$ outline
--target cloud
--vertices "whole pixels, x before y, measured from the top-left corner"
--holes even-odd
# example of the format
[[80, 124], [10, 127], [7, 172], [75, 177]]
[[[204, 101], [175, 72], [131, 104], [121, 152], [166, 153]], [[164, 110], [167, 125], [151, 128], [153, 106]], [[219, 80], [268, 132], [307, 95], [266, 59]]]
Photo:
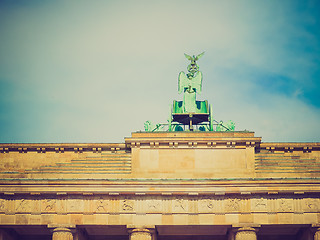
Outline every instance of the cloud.
[[133, 131], [142, 130], [144, 121], [165, 122], [173, 99], [183, 99], [177, 92], [177, 76], [180, 71], [186, 71], [187, 62], [182, 53], [196, 54], [206, 50], [205, 56], [198, 61], [204, 75], [203, 92], [198, 98], [207, 99], [213, 104], [216, 117], [224, 120], [233, 119], [237, 124], [237, 130], [248, 129], [255, 131], [269, 141], [315, 141], [320, 134], [313, 129], [320, 119], [319, 112], [320, 103], [317, 96], [319, 88], [319, 19], [316, 9], [320, 8], [318, 3], [311, 1], [302, 6], [299, 2], [273, 1], [264, 2], [248, 1], [244, 2], [234, 1], [164, 1], [158, 2], [140, 1], [50, 2], [30, 1], [30, 4], [0, 4], [0, 31], [0, 83], [5, 94], [0, 97], [1, 104], [7, 106], [0, 111], [1, 142], [14, 141], [69, 142], [120, 142]]

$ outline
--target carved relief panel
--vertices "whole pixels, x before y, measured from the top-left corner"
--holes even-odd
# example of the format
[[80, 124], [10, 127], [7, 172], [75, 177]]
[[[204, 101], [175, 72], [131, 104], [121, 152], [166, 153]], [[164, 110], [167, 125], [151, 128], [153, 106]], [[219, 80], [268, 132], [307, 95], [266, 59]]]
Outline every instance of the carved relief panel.
[[225, 211], [228, 212], [238, 212], [240, 211], [240, 207], [241, 199], [234, 197], [227, 197], [225, 200]]
[[174, 197], [172, 200], [172, 212], [175, 213], [184, 213], [188, 212], [188, 199], [185, 198], [187, 197], [180, 196], [178, 197]]
[[251, 199], [251, 210], [255, 212], [267, 212], [268, 208], [267, 207], [267, 198], [261, 195]]
[[15, 201], [15, 213], [26, 213], [30, 212], [31, 208], [30, 203], [31, 205], [31, 200], [27, 199], [19, 199]]
[[132, 197], [126, 197], [120, 200], [120, 212], [131, 212], [135, 211], [135, 202]]
[[320, 201], [320, 199], [319, 198], [309, 197], [304, 199], [304, 205], [303, 210], [306, 212], [318, 212], [320, 209], [320, 205], [319, 207]]
[[211, 213], [215, 211], [215, 206], [216, 204], [214, 198], [209, 196], [203, 196], [205, 197], [200, 197], [198, 201], [198, 209], [199, 213], [207, 213], [207, 212]]
[[4, 199], [0, 199], [0, 213], [1, 213], [5, 212], [6, 208], [6, 200]]
[[56, 212], [57, 199], [53, 198], [44, 198], [46, 199], [42, 199], [41, 204], [41, 212], [44, 213], [51, 213]]
[[100, 196], [94, 199], [94, 203], [93, 212], [98, 213], [105, 213], [110, 212], [110, 207], [109, 205], [110, 199], [109, 199], [105, 196]]
[[283, 197], [279, 199], [277, 199], [277, 212], [292, 212], [293, 210], [293, 199], [291, 198], [287, 198]]
[[161, 195], [153, 196], [146, 195], [142, 196], [121, 196], [99, 195], [85, 196], [81, 195], [49, 196], [7, 196], [0, 198], [0, 212], [7, 214], [24, 213], [39, 214], [44, 213], [48, 214], [53, 213], [61, 214], [76, 213], [92, 214], [99, 213], [120, 214], [133, 213], [156, 213], [173, 214], [178, 213], [182, 214], [197, 213], [212, 213], [216, 214], [235, 213], [263, 212], [270, 213], [281, 213], [290, 212], [294, 213], [313, 212], [320, 212], [320, 200], [315, 196], [275, 195], [261, 195], [239, 196], [230, 196], [226, 195], [222, 196], [214, 196], [210, 195], [200, 196], [190, 196], [186, 195], [176, 196], [165, 196]]

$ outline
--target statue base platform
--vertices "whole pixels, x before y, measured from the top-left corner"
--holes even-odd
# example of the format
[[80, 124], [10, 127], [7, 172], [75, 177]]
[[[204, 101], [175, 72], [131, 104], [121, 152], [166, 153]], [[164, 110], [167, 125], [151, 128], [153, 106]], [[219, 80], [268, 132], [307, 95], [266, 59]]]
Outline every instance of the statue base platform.
[[261, 141], [261, 137], [255, 137], [253, 132], [138, 132], [132, 133], [132, 137], [125, 139], [126, 144], [132, 149], [132, 173], [135, 177], [154, 178], [249, 178], [254, 177], [254, 164], [255, 146], [259, 145]]

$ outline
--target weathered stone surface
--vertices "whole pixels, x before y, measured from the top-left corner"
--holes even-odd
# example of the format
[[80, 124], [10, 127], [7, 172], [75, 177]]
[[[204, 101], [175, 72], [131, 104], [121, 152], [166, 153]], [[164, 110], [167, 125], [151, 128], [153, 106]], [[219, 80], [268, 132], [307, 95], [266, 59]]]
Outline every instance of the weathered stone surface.
[[155, 231], [154, 229], [139, 227], [141, 228], [129, 228], [129, 232], [128, 230], [129, 235], [129, 239], [132, 240], [155, 240]]
[[[9, 228], [0, 234], [8, 236], [8, 232], [25, 235], [19, 226], [34, 227], [49, 235], [49, 229], [55, 229], [52, 235], [53, 239], [72, 239], [72, 229], [81, 230], [85, 233], [102, 235], [107, 234], [127, 236], [129, 230], [131, 240], [155, 240], [157, 234], [180, 235], [205, 235], [212, 231], [209, 235], [229, 235], [229, 239], [259, 239], [259, 234], [273, 234], [273, 227], [283, 235], [291, 235], [302, 239], [311, 236], [319, 240], [320, 186], [320, 143], [264, 143], [251, 132], [182, 132], [161, 133], [135, 133], [122, 144], [0, 144], [0, 228]], [[80, 240], [86, 239], [85, 235], [78, 232], [73, 237]], [[286, 226], [290, 229], [282, 233], [280, 226]], [[48, 225], [47, 232], [40, 227]], [[261, 226], [259, 233], [256, 226]]]
[[55, 228], [53, 231], [52, 240], [73, 240], [73, 235], [70, 229], [66, 228], [59, 227], [61, 228]]
[[257, 229], [250, 227], [244, 227], [237, 229], [237, 230], [235, 234], [235, 240], [257, 240], [257, 234], [256, 236]]

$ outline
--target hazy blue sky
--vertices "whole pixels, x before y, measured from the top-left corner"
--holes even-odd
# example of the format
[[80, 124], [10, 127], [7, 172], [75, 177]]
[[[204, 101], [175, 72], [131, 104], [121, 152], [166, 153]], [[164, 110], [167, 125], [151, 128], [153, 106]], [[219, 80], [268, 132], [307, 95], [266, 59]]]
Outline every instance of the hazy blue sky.
[[177, 80], [179, 71], [186, 71], [188, 62], [183, 53], [196, 54], [206, 52], [198, 63], [203, 74], [203, 93], [197, 99], [207, 99], [213, 106], [215, 120], [232, 120], [236, 122], [236, 130], [252, 130], [265, 141], [320, 141], [320, 1], [281, 0], [257, 1], [242, 0], [212, 1], [51, 1], [40, 0], [18, 1], [0, 0], [0, 142], [122, 142], [135, 131], [142, 130], [145, 121], [166, 122], [172, 100], [179, 100], [183, 97], [177, 93]]

